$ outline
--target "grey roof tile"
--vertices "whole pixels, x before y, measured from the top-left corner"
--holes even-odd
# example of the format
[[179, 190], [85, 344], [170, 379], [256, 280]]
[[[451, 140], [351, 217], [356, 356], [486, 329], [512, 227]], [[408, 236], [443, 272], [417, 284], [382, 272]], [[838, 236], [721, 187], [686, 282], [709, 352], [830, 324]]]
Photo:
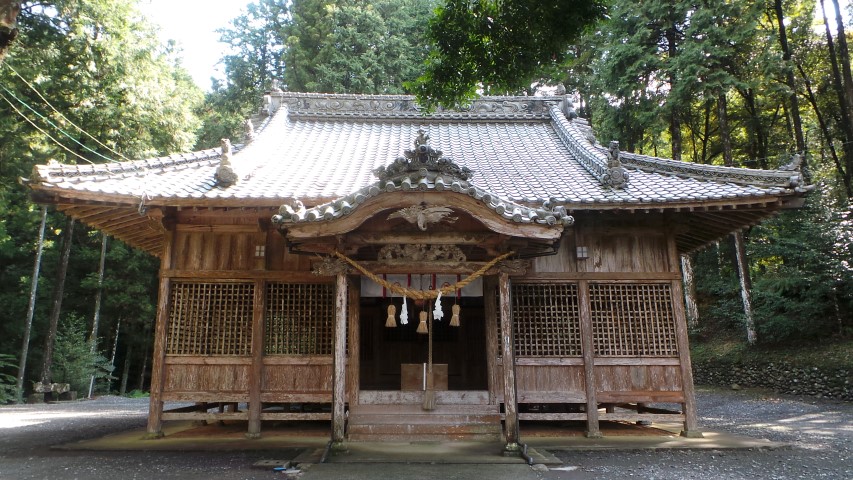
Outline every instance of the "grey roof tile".
[[[442, 112], [425, 116], [407, 106], [411, 97], [368, 97], [284, 94], [277, 100], [284, 105], [258, 129], [255, 140], [247, 146], [235, 146], [231, 162], [240, 179], [225, 189], [216, 185], [214, 175], [220, 159], [218, 149], [117, 164], [89, 166], [49, 165], [35, 168], [34, 182], [80, 191], [136, 195], [144, 193], [165, 202], [171, 199], [300, 199], [308, 206], [336, 198], [342, 198], [377, 182], [372, 170], [390, 164], [412, 146], [420, 128], [429, 134], [432, 147], [442, 151], [444, 156], [475, 172], [470, 184], [512, 202], [533, 205], [554, 197], [565, 203], [589, 205], [688, 202], [795, 194], [799, 172], [765, 171], [706, 166], [621, 152], [620, 159], [629, 179], [623, 189], [603, 185], [602, 176], [608, 172], [608, 149], [590, 141], [590, 128], [583, 120], [568, 120], [557, 105], [559, 98], [534, 99], [527, 97], [492, 98], [466, 113]], [[377, 99], [398, 109], [354, 112], [333, 109], [322, 101], [329, 98], [344, 103]]]

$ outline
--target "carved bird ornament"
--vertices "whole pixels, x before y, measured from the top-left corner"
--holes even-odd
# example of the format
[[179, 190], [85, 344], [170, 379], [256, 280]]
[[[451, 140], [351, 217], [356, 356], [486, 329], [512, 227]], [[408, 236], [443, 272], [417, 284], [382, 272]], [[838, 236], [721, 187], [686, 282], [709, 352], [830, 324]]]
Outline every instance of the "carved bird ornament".
[[436, 224], [441, 222], [452, 223], [456, 221], [458, 217], [451, 217], [453, 210], [447, 207], [441, 206], [427, 207], [418, 205], [401, 209], [389, 215], [388, 220], [399, 218], [404, 219], [410, 223], [416, 224], [421, 231], [426, 231], [428, 226], [432, 224]]

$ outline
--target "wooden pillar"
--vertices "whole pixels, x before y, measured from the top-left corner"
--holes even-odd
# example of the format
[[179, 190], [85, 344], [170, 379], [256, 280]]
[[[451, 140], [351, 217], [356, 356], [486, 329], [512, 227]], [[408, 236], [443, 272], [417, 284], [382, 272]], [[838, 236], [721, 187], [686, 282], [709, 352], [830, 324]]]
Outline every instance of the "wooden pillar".
[[[686, 319], [686, 313], [684, 301], [684, 294], [681, 279], [671, 281], [671, 298], [676, 329], [676, 335], [684, 401], [682, 408], [685, 416], [684, 429], [681, 433], [682, 436], [690, 438], [702, 438], [703, 434], [699, 429], [695, 398], [695, 391], [693, 379]], [[680, 258], [675, 240], [675, 234], [670, 232], [668, 239], [670, 265], [673, 272], [679, 272]]]
[[695, 392], [690, 354], [683, 294], [681, 280], [672, 281], [672, 293], [673, 309], [676, 325], [676, 334], [680, 363], [684, 401], [682, 405], [685, 417], [684, 428], [680, 435], [690, 438], [702, 438], [703, 435], [699, 428], [697, 412], [696, 411]]
[[174, 236], [174, 225], [165, 224], [166, 230], [163, 237], [164, 245], [161, 260], [157, 315], [155, 328], [149, 401], [149, 415], [145, 438], [150, 439], [163, 437], [162, 420], [163, 406], [162, 395], [165, 378], [164, 374], [167, 330], [170, 310], [171, 279], [163, 274], [172, 268]]
[[497, 394], [498, 388], [502, 388], [502, 384], [496, 377], [496, 371], [498, 354], [497, 309], [495, 291], [496, 293], [496, 278], [493, 276], [484, 276], [483, 281], [484, 309], [486, 343], [487, 367], [487, 377], [489, 396], [489, 404], [494, 405], [498, 405]]
[[502, 272], [498, 276], [498, 282], [501, 322], [501, 338], [503, 377], [504, 401], [506, 440], [505, 451], [517, 451], [519, 447], [519, 428], [517, 406], [517, 396], [515, 374], [514, 344], [513, 333], [513, 324], [511, 308], [511, 292], [509, 274]]
[[349, 283], [348, 304], [348, 351], [346, 381], [347, 386], [348, 400], [351, 408], [359, 403], [360, 379], [360, 298], [361, 294], [360, 289], [360, 277], [354, 277], [354, 280]]
[[265, 329], [266, 291], [266, 284], [264, 280], [255, 280], [254, 285], [251, 349], [252, 362], [249, 380], [249, 395], [248, 430], [246, 434], [247, 438], [261, 438], [261, 419], [262, 405], [261, 396], [263, 376], [264, 342]]
[[338, 445], [343, 444], [345, 433], [345, 392], [346, 343], [347, 297], [347, 276], [344, 271], [336, 275], [336, 309], [334, 347], [333, 397], [332, 414], [332, 442]]
[[589, 291], [589, 282], [581, 279], [578, 284], [579, 306], [582, 351], [584, 364], [584, 379], [586, 398], [586, 404], [587, 426], [585, 435], [590, 438], [598, 438], [602, 437], [599, 426], [598, 405], [596, 394], [595, 369], [594, 363], [595, 355], [593, 343], [593, 332]]

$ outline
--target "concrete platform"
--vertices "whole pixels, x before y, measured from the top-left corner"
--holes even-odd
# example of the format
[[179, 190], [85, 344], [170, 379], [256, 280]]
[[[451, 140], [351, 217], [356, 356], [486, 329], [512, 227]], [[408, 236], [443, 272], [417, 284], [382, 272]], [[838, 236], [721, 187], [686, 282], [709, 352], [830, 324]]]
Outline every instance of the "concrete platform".
[[[328, 422], [294, 422], [265, 429], [261, 438], [249, 439], [245, 437], [246, 425], [241, 422], [228, 422], [200, 426], [191, 422], [166, 422], [164, 429], [165, 437], [153, 440], [145, 438], [144, 429], [128, 431], [99, 438], [61, 445], [53, 448], [70, 450], [117, 451], [209, 451], [223, 450], [270, 451], [271, 458], [289, 460], [298, 463], [316, 463], [320, 461], [329, 442], [330, 427]], [[594, 439], [584, 437], [580, 431], [550, 427], [536, 428], [535, 424], [522, 426], [522, 439], [528, 446], [528, 453], [537, 464], [556, 465], [561, 463], [551, 452], [565, 450], [712, 449], [770, 449], [783, 447], [787, 444], [717, 432], [704, 432], [704, 438], [686, 438], [678, 435], [680, 424], [655, 424], [649, 427], [639, 427], [624, 424], [602, 429], [606, 437]], [[408, 442], [346, 442], [342, 450], [329, 452], [326, 461], [330, 463], [411, 463], [436, 464], [523, 464], [524, 460], [519, 456], [502, 455], [503, 442], [466, 442], [412, 441]]]

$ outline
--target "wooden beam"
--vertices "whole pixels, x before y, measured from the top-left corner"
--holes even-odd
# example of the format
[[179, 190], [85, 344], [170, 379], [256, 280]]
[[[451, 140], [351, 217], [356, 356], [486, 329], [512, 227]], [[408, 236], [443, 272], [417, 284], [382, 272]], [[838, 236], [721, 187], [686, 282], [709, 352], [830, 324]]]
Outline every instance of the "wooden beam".
[[[704, 434], [699, 430], [698, 417], [696, 410], [695, 392], [689, 346], [683, 288], [681, 279], [672, 281], [671, 294], [676, 330], [676, 339], [679, 352], [684, 401], [682, 405], [684, 414], [684, 429], [680, 435], [690, 438], [701, 438]], [[669, 246], [669, 253], [672, 264], [677, 266], [678, 254], [674, 239], [670, 237]]]
[[497, 298], [495, 294], [497, 285], [497, 278], [493, 275], [483, 277], [484, 314], [486, 325], [485, 325], [487, 365], [487, 377], [489, 396], [489, 404], [494, 405], [498, 405], [496, 392], [502, 383], [497, 378], [497, 366], [499, 343], [497, 328], [498, 317], [498, 313], [496, 302]]
[[503, 364], [503, 381], [504, 399], [506, 451], [517, 451], [519, 447], [519, 432], [517, 396], [515, 374], [513, 323], [511, 305], [511, 291], [510, 278], [507, 273], [501, 272], [498, 276], [499, 304], [501, 319], [501, 349]]
[[261, 438], [261, 415], [263, 407], [261, 400], [261, 390], [263, 378], [264, 362], [264, 344], [265, 328], [264, 321], [266, 306], [266, 284], [264, 280], [259, 279], [254, 281], [251, 349], [252, 363], [249, 375], [249, 405], [248, 430], [246, 434], [247, 438]]
[[337, 274], [336, 283], [336, 308], [334, 350], [333, 393], [332, 418], [332, 442], [341, 445], [345, 439], [345, 392], [346, 334], [347, 306], [347, 276], [343, 272]]
[[360, 290], [361, 284], [360, 277], [352, 277], [349, 283], [348, 304], [348, 336], [347, 385], [348, 400], [351, 410], [354, 405], [358, 405], [359, 392], [360, 388], [360, 298], [361, 294]]
[[[149, 415], [146, 433], [146, 438], [159, 438], [163, 436], [162, 427], [163, 403], [162, 397], [165, 379], [164, 371], [167, 328], [169, 320], [170, 308], [171, 278], [161, 278], [158, 295], [158, 304], [152, 363], [149, 408]], [[172, 253], [174, 238], [174, 231], [169, 231], [166, 235], [161, 261], [161, 270], [171, 269]]]
[[351, 233], [346, 235], [346, 243], [357, 245], [415, 244], [448, 245], [478, 245], [497, 244], [504, 240], [502, 236], [493, 234], [488, 234], [457, 232], [447, 232], [398, 234], [399, 233]]
[[598, 438], [602, 437], [599, 427], [598, 406], [596, 395], [595, 368], [595, 360], [593, 340], [593, 331], [589, 292], [589, 283], [585, 280], [581, 280], [578, 285], [580, 326], [581, 326], [581, 338], [584, 366], [584, 381], [586, 396], [586, 414], [587, 428], [585, 435], [590, 438]]

